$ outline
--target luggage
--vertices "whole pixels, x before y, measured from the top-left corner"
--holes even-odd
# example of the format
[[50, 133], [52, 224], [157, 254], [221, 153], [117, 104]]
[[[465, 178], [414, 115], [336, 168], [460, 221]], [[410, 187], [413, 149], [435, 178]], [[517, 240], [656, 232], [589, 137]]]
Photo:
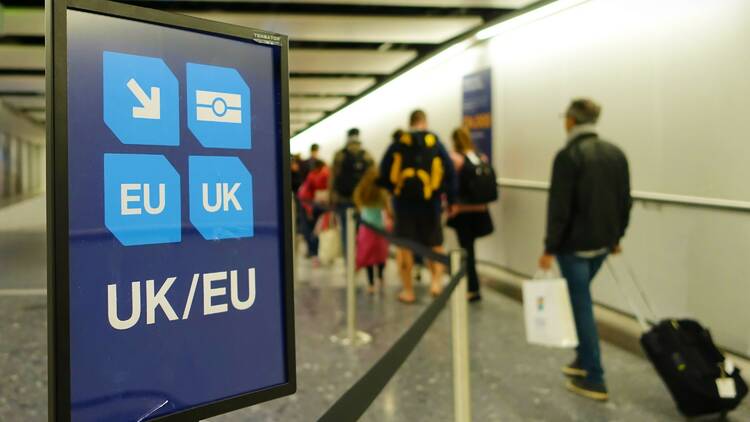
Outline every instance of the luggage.
[[[625, 294], [644, 331], [640, 340], [645, 353], [668, 388], [681, 413], [688, 417], [692, 417], [713, 414], [724, 414], [736, 408], [748, 392], [748, 388], [740, 373], [740, 369], [727, 359], [715, 345], [708, 330], [696, 321], [688, 319], [665, 319], [650, 328], [641, 312], [635, 307], [629, 296]], [[630, 274], [634, 284], [638, 289], [645, 305], [653, 313], [647, 300], [631, 270]], [[620, 288], [622, 288], [612, 265], [608, 259], [607, 267]]]
[[439, 154], [436, 135], [429, 132], [418, 132], [403, 133], [395, 148], [393, 164], [389, 172], [391, 182], [394, 186], [393, 193], [398, 198], [413, 201], [429, 201], [432, 197], [434, 192], [441, 188], [444, 170], [444, 164]]
[[549, 278], [543, 279], [538, 276], [531, 280], [524, 281], [522, 287], [526, 335], [528, 343], [552, 347], [572, 348], [578, 345], [578, 340], [567, 284], [564, 278]]
[[318, 257], [322, 265], [331, 265], [338, 257], [342, 256], [341, 237], [338, 219], [334, 212], [328, 211], [319, 218], [315, 228], [315, 233], [318, 237], [319, 243]]
[[484, 204], [496, 201], [499, 197], [496, 176], [494, 170], [490, 164], [475, 155], [472, 158], [464, 153], [464, 163], [459, 174], [460, 191], [462, 194], [461, 201], [470, 204]]
[[345, 198], [351, 198], [354, 191], [357, 185], [361, 179], [368, 166], [366, 159], [365, 151], [361, 150], [353, 152], [348, 149], [344, 149], [343, 154], [344, 154], [340, 171], [335, 180], [335, 184], [334, 188], [339, 195]]
[[670, 391], [680, 411], [686, 416], [698, 416], [717, 413], [725, 413], [736, 408], [749, 390], [741, 376], [739, 368], [728, 362], [712, 341], [709, 331], [693, 320], [683, 319], [681, 320], [663, 320], [642, 335], [641, 342], [643, 349]]

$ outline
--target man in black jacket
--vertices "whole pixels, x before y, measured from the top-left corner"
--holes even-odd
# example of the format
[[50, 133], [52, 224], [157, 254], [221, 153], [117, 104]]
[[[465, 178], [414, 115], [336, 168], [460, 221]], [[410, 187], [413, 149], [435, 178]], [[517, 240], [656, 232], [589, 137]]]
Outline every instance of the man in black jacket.
[[576, 359], [562, 369], [564, 374], [570, 377], [567, 386], [572, 392], [597, 400], [607, 400], [608, 396], [601, 363], [598, 334], [594, 318], [590, 284], [609, 253], [617, 253], [621, 250], [619, 245], [628, 224], [631, 205], [629, 174], [627, 159], [622, 151], [614, 145], [599, 139], [594, 126], [598, 119], [601, 107], [590, 99], [576, 99], [570, 105], [565, 116], [565, 124], [568, 135], [567, 144], [555, 157], [549, 194], [545, 251], [538, 263], [543, 270], [550, 270], [555, 256], [568, 285], [579, 341]]

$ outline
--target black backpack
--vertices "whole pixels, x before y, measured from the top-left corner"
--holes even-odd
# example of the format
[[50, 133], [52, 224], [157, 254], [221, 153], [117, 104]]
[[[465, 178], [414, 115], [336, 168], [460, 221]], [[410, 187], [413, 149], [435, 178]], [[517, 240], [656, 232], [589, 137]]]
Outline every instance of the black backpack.
[[344, 157], [341, 164], [340, 172], [336, 176], [334, 187], [336, 192], [341, 196], [348, 198], [352, 196], [355, 189], [360, 180], [367, 169], [368, 165], [364, 151], [360, 150], [354, 153], [345, 148], [343, 151]]
[[441, 188], [444, 171], [444, 164], [439, 154], [437, 137], [433, 134], [428, 132], [410, 132], [402, 135], [395, 148], [392, 167], [389, 172], [389, 177], [394, 186], [393, 192], [396, 197], [412, 201], [430, 201], [433, 197], [433, 193]]
[[483, 204], [496, 201], [499, 197], [495, 171], [490, 164], [480, 159], [478, 164], [475, 164], [464, 154], [464, 164], [459, 175], [459, 195], [462, 202], [470, 204]]

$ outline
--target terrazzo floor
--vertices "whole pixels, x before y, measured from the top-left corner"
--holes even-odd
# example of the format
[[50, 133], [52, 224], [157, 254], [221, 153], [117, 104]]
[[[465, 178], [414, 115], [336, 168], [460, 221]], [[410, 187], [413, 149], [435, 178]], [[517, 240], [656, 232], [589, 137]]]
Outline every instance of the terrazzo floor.
[[[604, 404], [577, 397], [565, 391], [559, 367], [571, 358], [571, 352], [531, 346], [525, 342], [521, 305], [501, 295], [485, 289], [483, 302], [469, 307], [472, 403], [473, 421], [683, 421], [666, 390], [647, 361], [611, 345], [603, 343], [603, 355], [612, 400]], [[412, 307], [395, 302], [397, 290], [395, 272], [392, 263], [386, 271], [387, 287], [383, 293], [372, 296], [360, 291], [358, 295], [359, 328], [373, 335], [373, 343], [353, 350], [330, 342], [330, 336], [340, 332], [344, 325], [344, 278], [342, 266], [312, 270], [305, 260], [300, 261], [295, 295], [296, 312], [298, 393], [291, 396], [213, 418], [211, 422], [256, 421], [314, 421], [385, 352], [430, 302], [424, 285], [420, 285], [421, 301]], [[46, 320], [45, 297], [37, 291], [44, 286], [44, 243], [43, 226], [38, 224], [5, 226], [0, 220], [0, 388], [0, 421], [46, 421]], [[450, 310], [445, 309], [409, 358], [363, 416], [362, 421], [451, 421], [453, 416], [451, 360]], [[34, 199], [21, 214], [33, 219], [43, 214], [43, 200]], [[750, 406], [747, 402], [729, 416], [731, 421], [750, 421]]]

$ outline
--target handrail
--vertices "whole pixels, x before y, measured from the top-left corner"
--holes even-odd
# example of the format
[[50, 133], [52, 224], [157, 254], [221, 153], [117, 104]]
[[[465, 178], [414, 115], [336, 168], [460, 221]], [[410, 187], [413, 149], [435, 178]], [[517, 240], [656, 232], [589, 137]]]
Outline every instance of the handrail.
[[[684, 195], [669, 194], [663, 193], [633, 190], [630, 194], [634, 200], [647, 203], [659, 203], [682, 206], [714, 209], [727, 211], [735, 211], [750, 212], [750, 201], [733, 200]], [[547, 182], [520, 179], [498, 178], [497, 182], [500, 187], [544, 191], [549, 190], [549, 183]]]

